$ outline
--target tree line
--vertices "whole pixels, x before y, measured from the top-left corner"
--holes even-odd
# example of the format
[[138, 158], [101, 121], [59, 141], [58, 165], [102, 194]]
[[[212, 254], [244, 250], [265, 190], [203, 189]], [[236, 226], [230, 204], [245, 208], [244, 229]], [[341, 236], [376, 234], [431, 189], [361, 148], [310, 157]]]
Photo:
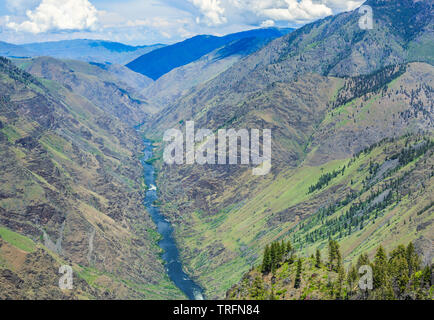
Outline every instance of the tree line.
[[[318, 271], [322, 270], [328, 274], [327, 291], [329, 299], [374, 299], [378, 300], [431, 299], [433, 291], [432, 274], [432, 265], [424, 265], [412, 242], [405, 246], [401, 244], [388, 253], [382, 246], [378, 247], [372, 261], [371, 261], [366, 253], [360, 255], [355, 264], [350, 264], [346, 270], [344, 266], [343, 259], [339, 244], [336, 240], [329, 239], [326, 259], [322, 258], [321, 250], [318, 248], [310, 258], [312, 263], [305, 264], [306, 259], [296, 257], [294, 248], [289, 241], [274, 242], [266, 246], [260, 268], [264, 276], [272, 271], [273, 275], [284, 263], [295, 264], [295, 271], [293, 288], [297, 289], [301, 288], [303, 271], [313, 265]], [[266, 293], [261, 279], [256, 278], [253, 285], [257, 293], [256, 297], [269, 298], [276, 298], [273, 289], [270, 294]], [[361, 288], [359, 283], [365, 274], [362, 270], [372, 271], [372, 288]], [[311, 281], [307, 277], [304, 282]]]

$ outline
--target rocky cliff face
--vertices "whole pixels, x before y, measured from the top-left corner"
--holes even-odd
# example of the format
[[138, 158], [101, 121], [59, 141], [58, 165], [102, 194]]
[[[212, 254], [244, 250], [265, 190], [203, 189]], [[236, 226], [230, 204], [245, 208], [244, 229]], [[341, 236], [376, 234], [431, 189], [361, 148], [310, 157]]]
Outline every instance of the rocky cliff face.
[[[358, 25], [360, 15], [357, 11], [349, 12], [315, 22], [274, 41], [261, 50], [243, 59], [215, 78], [189, 92], [153, 118], [149, 126], [148, 135], [158, 140], [166, 128], [182, 128], [186, 121], [194, 120], [197, 128], [207, 128], [215, 132], [220, 128], [243, 128], [272, 129], [272, 172], [266, 177], [252, 177], [249, 166], [167, 166], [161, 163], [159, 181], [167, 215], [178, 225], [177, 236], [183, 250], [183, 256], [191, 272], [201, 278], [210, 295], [221, 296], [230, 283], [226, 275], [235, 269], [248, 269], [255, 260], [258, 249], [268, 241], [287, 235], [290, 229], [326, 203], [330, 196], [339, 191], [330, 189], [320, 197], [307, 195], [306, 184], [318, 179], [322, 171], [348, 161], [354, 154], [386, 138], [398, 137], [408, 133], [432, 133], [433, 124], [432, 83], [433, 76], [432, 57], [427, 53], [433, 38], [432, 1], [370, 1], [374, 11], [374, 30], [361, 30]], [[411, 13], [398, 23], [403, 11]], [[407, 29], [402, 31], [402, 23], [407, 23]], [[400, 216], [404, 211], [393, 212]], [[283, 220], [276, 220], [276, 214]], [[233, 274], [234, 280], [240, 274]]]
[[[73, 266], [78, 277], [87, 281], [88, 285], [98, 287], [118, 298], [166, 298], [179, 296], [177, 290], [169, 284], [155, 244], [154, 227], [142, 204], [144, 186], [139, 159], [141, 140], [131, 124], [145, 116], [146, 104], [132, 99], [118, 87], [95, 74], [89, 79], [83, 72], [66, 71], [62, 62], [36, 60], [26, 67], [33, 73], [47, 78], [37, 78], [17, 68], [9, 61], [2, 58], [0, 62], [0, 90], [1, 94], [0, 115], [1, 126], [0, 135], [1, 180], [0, 187], [0, 221], [2, 226], [26, 236]], [[20, 275], [34, 261], [30, 256], [16, 269], [7, 263], [0, 268]], [[40, 286], [52, 285], [54, 273], [50, 271]], [[13, 290], [6, 293], [8, 297], [23, 297], [23, 292]], [[35, 299], [48, 296], [35, 293]], [[152, 289], [162, 284], [166, 289]], [[55, 264], [47, 262], [51, 269]]]

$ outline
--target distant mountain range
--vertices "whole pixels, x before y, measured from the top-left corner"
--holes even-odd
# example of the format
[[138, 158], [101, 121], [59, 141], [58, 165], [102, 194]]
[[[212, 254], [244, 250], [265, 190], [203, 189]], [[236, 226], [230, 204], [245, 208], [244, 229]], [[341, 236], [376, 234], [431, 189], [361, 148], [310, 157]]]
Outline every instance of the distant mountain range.
[[20, 45], [16, 45], [0, 42], [0, 56], [11, 57], [28, 57], [49, 56], [64, 59], [72, 59], [90, 62], [106, 63], [119, 64], [123, 65], [131, 61], [144, 54], [156, 49], [164, 47], [161, 43], [149, 46], [131, 46], [115, 42], [99, 40], [65, 40], [65, 41], [34, 43]]
[[282, 36], [292, 31], [294, 29], [287, 29], [268, 28], [253, 30], [231, 34], [221, 37], [206, 35], [199, 35], [176, 44], [155, 50], [146, 54], [127, 64], [127, 67], [152, 79], [155, 80], [174, 69], [188, 64], [199, 59], [209, 53], [219, 48], [229, 45], [231, 45], [219, 53], [219, 57], [223, 58], [230, 55], [251, 53], [258, 47], [258, 43], [268, 42], [274, 39]]

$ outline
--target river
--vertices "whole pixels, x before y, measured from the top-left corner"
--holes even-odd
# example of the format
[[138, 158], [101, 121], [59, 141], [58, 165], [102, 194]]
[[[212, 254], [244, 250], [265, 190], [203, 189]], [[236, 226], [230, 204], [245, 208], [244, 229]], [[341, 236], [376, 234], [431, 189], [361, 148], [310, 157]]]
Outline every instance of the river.
[[158, 199], [158, 193], [156, 188], [154, 167], [146, 161], [153, 157], [153, 149], [151, 141], [144, 140], [145, 145], [144, 154], [142, 161], [142, 163], [144, 170], [144, 176], [145, 182], [148, 187], [144, 203], [146, 208], [155, 224], [156, 224], [158, 233], [162, 236], [162, 240], [158, 244], [164, 251], [162, 257], [165, 262], [165, 266], [169, 277], [182, 292], [191, 300], [203, 300], [204, 298], [203, 289], [192, 280], [190, 278], [184, 271], [179, 256], [179, 252], [173, 234], [173, 228], [169, 221], [167, 221], [161, 212], [158, 206], [154, 206], [154, 202]]

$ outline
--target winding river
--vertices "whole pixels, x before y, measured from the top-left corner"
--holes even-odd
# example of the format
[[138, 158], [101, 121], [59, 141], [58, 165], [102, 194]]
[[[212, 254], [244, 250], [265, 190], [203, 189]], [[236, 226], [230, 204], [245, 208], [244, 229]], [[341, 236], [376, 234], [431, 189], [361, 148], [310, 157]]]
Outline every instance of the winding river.
[[146, 161], [153, 157], [153, 151], [152, 142], [145, 140], [144, 156], [142, 160], [142, 164], [144, 169], [144, 176], [145, 182], [148, 187], [144, 203], [155, 224], [156, 224], [158, 233], [162, 236], [162, 240], [158, 244], [164, 251], [162, 257], [165, 262], [165, 266], [169, 277], [182, 292], [191, 300], [204, 300], [203, 289], [193, 281], [189, 277], [184, 271], [179, 256], [179, 252], [173, 234], [173, 228], [161, 213], [160, 209], [153, 203], [158, 199], [158, 195], [155, 182], [155, 171], [153, 166]]

